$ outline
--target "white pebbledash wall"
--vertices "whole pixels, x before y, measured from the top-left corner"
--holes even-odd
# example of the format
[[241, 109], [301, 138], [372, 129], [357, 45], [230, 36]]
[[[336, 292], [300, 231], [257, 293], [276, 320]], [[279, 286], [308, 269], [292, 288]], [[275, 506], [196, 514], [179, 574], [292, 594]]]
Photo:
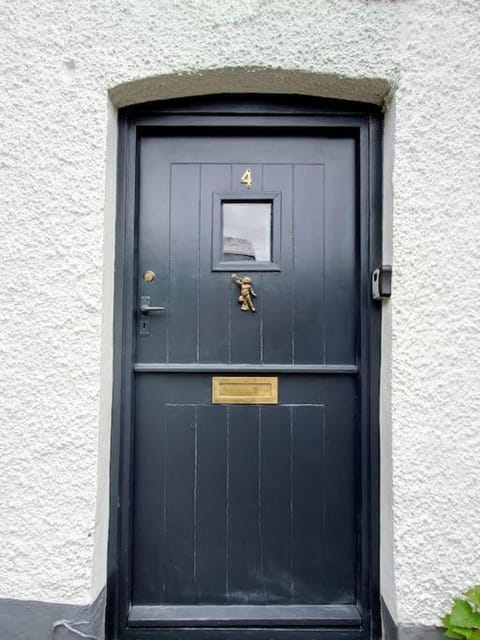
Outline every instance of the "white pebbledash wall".
[[2, 480], [0, 597], [81, 603], [90, 602], [104, 585], [108, 497], [108, 455], [111, 377], [112, 293], [116, 107], [149, 99], [217, 92], [293, 92], [374, 102], [387, 106], [385, 145], [385, 254], [388, 262], [393, 244], [394, 294], [384, 314], [382, 393], [382, 591], [394, 616], [401, 623], [434, 624], [456, 590], [480, 581], [480, 495], [478, 473], [480, 441], [480, 2], [474, 0], [37, 0], [3, 2], [0, 11], [0, 187], [1, 287], [0, 395]]

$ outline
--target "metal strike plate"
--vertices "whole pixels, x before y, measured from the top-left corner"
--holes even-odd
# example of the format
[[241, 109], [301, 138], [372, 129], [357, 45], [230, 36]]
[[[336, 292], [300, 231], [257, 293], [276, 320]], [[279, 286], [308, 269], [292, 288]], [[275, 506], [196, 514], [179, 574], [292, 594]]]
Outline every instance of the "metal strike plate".
[[278, 377], [212, 377], [212, 404], [278, 404]]
[[372, 276], [372, 296], [374, 300], [384, 300], [391, 297], [392, 287], [392, 269], [391, 265], [382, 265], [373, 271]]

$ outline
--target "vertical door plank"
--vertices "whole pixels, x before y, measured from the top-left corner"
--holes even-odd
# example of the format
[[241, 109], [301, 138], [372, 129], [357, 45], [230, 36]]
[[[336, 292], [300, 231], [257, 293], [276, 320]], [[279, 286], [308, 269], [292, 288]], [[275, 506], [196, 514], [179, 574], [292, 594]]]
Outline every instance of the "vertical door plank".
[[[230, 339], [230, 362], [235, 363], [259, 363], [262, 359], [262, 315], [263, 297], [262, 274], [258, 272], [249, 273], [240, 271], [239, 275], [250, 275], [257, 297], [254, 301], [256, 312], [242, 311], [238, 302], [239, 288], [236, 284], [231, 283]], [[262, 192], [262, 165], [247, 164], [232, 165], [232, 174], [233, 178], [232, 191], [236, 193]], [[253, 183], [251, 190], [241, 184], [240, 179], [247, 168], [252, 169]]]
[[326, 330], [324, 338], [326, 347], [326, 361], [330, 363], [341, 362], [355, 362], [355, 329], [357, 321], [357, 278], [358, 270], [356, 238], [355, 147], [353, 140], [336, 140], [330, 153], [325, 175], [325, 239], [326, 289], [325, 294]]
[[215, 193], [222, 193], [230, 191], [231, 179], [231, 164], [202, 164], [201, 169], [201, 207], [200, 250], [199, 323], [199, 362], [228, 362], [229, 321], [231, 298], [234, 293], [229, 272], [212, 272], [212, 242], [213, 234], [221, 234], [221, 224], [216, 224], [212, 229], [213, 217], [213, 199]]
[[292, 363], [292, 324], [293, 278], [292, 269], [293, 247], [292, 212], [292, 189], [293, 167], [288, 164], [268, 164], [263, 167], [263, 178], [264, 190], [268, 192], [281, 192], [281, 205], [280, 218], [273, 222], [281, 227], [280, 239], [281, 245], [280, 264], [281, 272], [267, 272], [263, 274], [262, 304], [261, 308], [263, 324], [262, 330], [263, 348], [263, 363]]
[[196, 583], [198, 596], [203, 603], [216, 603], [225, 601], [226, 593], [227, 561], [227, 408], [222, 406], [199, 406], [198, 411], [197, 438], [197, 475], [196, 530]]
[[325, 560], [325, 572], [332, 577], [327, 595], [333, 600], [340, 602], [355, 602], [356, 542], [355, 490], [360, 488], [359, 474], [356, 470], [355, 441], [355, 379], [345, 378], [335, 384], [331, 382], [327, 387], [328, 401], [325, 407], [325, 444], [326, 448], [325, 471], [327, 482], [325, 488], [325, 534], [324, 543], [329, 552]]
[[[134, 526], [132, 576], [134, 602], [145, 603], [157, 600], [162, 591], [165, 556], [165, 550], [162, 540], [164, 528], [164, 479], [165, 415], [158, 411], [159, 394], [157, 387], [158, 382], [144, 376], [137, 379], [136, 390], [137, 405], [134, 456], [135, 485], [137, 489], [133, 503], [133, 522]], [[148, 526], [144, 526], [145, 520], [149, 521]]]
[[196, 407], [188, 406], [165, 406], [165, 412], [167, 420], [166, 429], [165, 458], [165, 529], [164, 538], [166, 562], [165, 567], [164, 602], [186, 603], [194, 601], [196, 596], [194, 559], [195, 555], [195, 497], [196, 475], [195, 471], [197, 415]]
[[171, 255], [170, 264], [170, 298], [166, 312], [168, 324], [168, 354], [170, 362], [197, 362], [197, 310], [198, 306], [199, 238], [200, 164], [173, 164], [171, 170], [171, 223], [170, 246]]
[[294, 168], [294, 267], [294, 363], [324, 363], [324, 347], [323, 340], [325, 315], [327, 311], [324, 300], [324, 165], [298, 165]]
[[229, 410], [229, 472], [228, 495], [228, 594], [230, 603], [246, 604], [262, 601], [262, 588], [260, 548], [259, 497], [259, 443], [258, 408], [251, 406], [232, 406]]
[[291, 445], [290, 408], [281, 406], [271, 407], [265, 406], [260, 409], [261, 447], [261, 514], [263, 590], [266, 602], [289, 604], [292, 590], [291, 539]]
[[324, 547], [325, 511], [324, 411], [322, 406], [297, 406], [292, 408], [293, 432], [293, 493], [292, 497], [293, 507], [293, 555], [294, 577], [293, 593], [295, 602], [322, 602], [322, 591], [330, 579], [324, 570], [324, 556], [331, 551]]
[[[141, 138], [139, 154], [140, 155], [138, 237], [138, 296], [150, 296], [152, 305], [165, 306], [168, 300], [169, 284], [169, 230], [170, 218], [169, 203], [170, 181], [170, 165], [165, 153], [166, 142], [155, 138]], [[144, 362], [153, 361], [165, 362], [167, 352], [167, 325], [165, 317], [161, 315], [151, 315], [150, 319], [151, 331], [149, 336], [137, 338], [137, 359]], [[154, 282], [146, 283], [141, 276], [147, 270], [152, 270], [156, 275]]]

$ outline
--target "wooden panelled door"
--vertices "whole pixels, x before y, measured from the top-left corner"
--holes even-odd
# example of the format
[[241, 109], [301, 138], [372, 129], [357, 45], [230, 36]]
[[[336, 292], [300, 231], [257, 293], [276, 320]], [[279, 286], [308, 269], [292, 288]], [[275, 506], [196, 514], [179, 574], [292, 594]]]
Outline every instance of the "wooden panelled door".
[[368, 139], [372, 115], [337, 118], [301, 113], [234, 113], [231, 100], [226, 114], [205, 107], [167, 115], [146, 113], [129, 117], [125, 145], [126, 217], [132, 216], [126, 235], [123, 307], [130, 335], [122, 343], [123, 389], [122, 455], [120, 461], [118, 552], [113, 630], [122, 638], [374, 638], [376, 615], [376, 493], [375, 421], [369, 408], [377, 396], [369, 337], [375, 310], [368, 289], [372, 197], [366, 163], [373, 172]]

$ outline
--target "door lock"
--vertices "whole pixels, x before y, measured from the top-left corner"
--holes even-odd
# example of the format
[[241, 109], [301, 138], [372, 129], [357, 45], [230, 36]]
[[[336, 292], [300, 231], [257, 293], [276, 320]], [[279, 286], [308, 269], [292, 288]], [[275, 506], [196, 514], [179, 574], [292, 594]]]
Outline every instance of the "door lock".
[[383, 300], [391, 297], [392, 265], [382, 265], [382, 266], [374, 270], [372, 274], [372, 296], [374, 300]]
[[165, 307], [161, 306], [151, 306], [150, 304], [151, 300], [150, 296], [141, 296], [140, 300], [138, 318], [138, 331], [139, 335], [143, 337], [150, 335], [150, 324], [151, 326], [150, 315], [152, 313], [161, 313], [165, 311]]

